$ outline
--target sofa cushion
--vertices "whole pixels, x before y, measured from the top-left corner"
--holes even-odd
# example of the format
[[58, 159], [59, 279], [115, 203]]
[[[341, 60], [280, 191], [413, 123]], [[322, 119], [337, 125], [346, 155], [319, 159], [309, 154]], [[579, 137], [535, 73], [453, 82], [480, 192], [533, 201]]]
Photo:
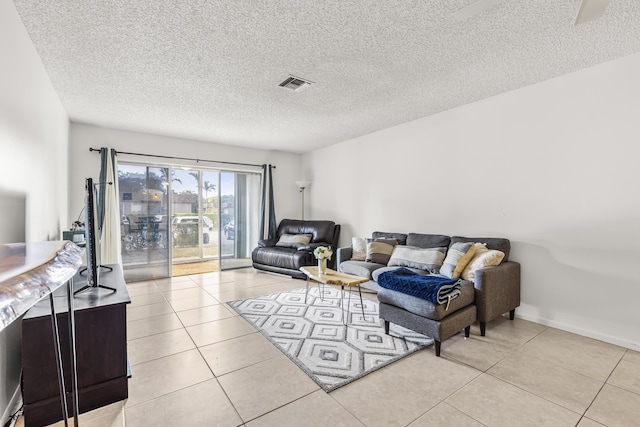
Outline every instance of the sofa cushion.
[[367, 239], [367, 252], [365, 262], [371, 262], [386, 265], [388, 263], [397, 241], [393, 239], [383, 239], [379, 238], [374, 240], [370, 239]]
[[451, 243], [462, 242], [481, 242], [486, 244], [488, 249], [493, 249], [501, 251], [505, 254], [504, 261], [508, 261], [510, 252], [510, 240], [503, 238], [489, 238], [467, 237], [455, 236], [451, 238]]
[[431, 273], [437, 273], [442, 265], [445, 257], [446, 247], [432, 248], [422, 248], [411, 246], [407, 246], [399, 245], [394, 248], [388, 266], [408, 267], [427, 271]]
[[339, 270], [344, 273], [372, 279], [372, 273], [378, 269], [385, 267], [385, 265], [371, 262], [359, 261], [347, 260], [349, 261], [342, 262], [339, 266]]
[[466, 280], [475, 281], [475, 271], [482, 268], [499, 265], [504, 258], [504, 253], [497, 250], [490, 250], [485, 248], [478, 253], [478, 246], [476, 246], [476, 254], [464, 270], [461, 276]]
[[449, 236], [436, 234], [431, 234], [409, 233], [406, 240], [406, 245], [411, 246], [422, 248], [429, 248], [442, 247], [446, 248], [449, 246], [451, 239]]
[[434, 320], [440, 320], [460, 309], [474, 302], [475, 296], [474, 285], [470, 282], [466, 281], [462, 281], [461, 286], [461, 292], [459, 296], [451, 300], [447, 311], [447, 304], [435, 304], [429, 301], [399, 292], [383, 288], [378, 291], [377, 297], [380, 302], [395, 306], [401, 308], [414, 314]]
[[285, 247], [294, 248], [298, 249], [301, 246], [307, 245], [310, 243], [312, 236], [311, 234], [282, 234], [275, 246], [281, 247]]
[[472, 259], [475, 252], [475, 247], [474, 243], [468, 242], [458, 242], [450, 244], [446, 257], [440, 270], [440, 273], [450, 278], [456, 278], [460, 277], [464, 269]]
[[386, 232], [374, 231], [372, 235], [373, 240], [382, 239], [391, 239], [396, 240], [397, 244], [401, 245], [405, 245], [407, 241], [407, 234]]
[[351, 260], [358, 261], [365, 261], [367, 252], [366, 240], [364, 238], [354, 237], [352, 239], [352, 253]]

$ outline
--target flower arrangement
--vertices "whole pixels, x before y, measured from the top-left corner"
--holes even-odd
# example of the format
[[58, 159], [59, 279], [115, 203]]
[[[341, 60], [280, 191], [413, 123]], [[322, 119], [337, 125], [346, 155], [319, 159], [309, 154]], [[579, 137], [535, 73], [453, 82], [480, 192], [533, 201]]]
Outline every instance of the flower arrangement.
[[331, 246], [325, 247], [327, 246], [318, 246], [314, 251], [314, 255], [316, 259], [321, 260], [327, 259], [331, 259], [333, 252]]

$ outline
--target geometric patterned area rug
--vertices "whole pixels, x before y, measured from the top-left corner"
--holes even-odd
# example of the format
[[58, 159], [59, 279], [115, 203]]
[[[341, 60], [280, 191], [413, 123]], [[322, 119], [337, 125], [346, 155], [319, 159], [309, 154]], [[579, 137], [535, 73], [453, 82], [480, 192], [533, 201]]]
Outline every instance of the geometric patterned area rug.
[[[363, 307], [356, 292], [349, 300], [349, 290], [342, 291], [338, 286], [323, 286], [310, 286], [308, 298], [305, 304], [305, 288], [236, 301], [228, 302], [229, 306], [251, 323], [317, 383], [326, 392], [332, 391], [433, 343], [433, 339], [394, 324], [390, 328], [390, 335], [384, 334], [384, 328], [378, 316], [378, 302], [363, 298]], [[348, 325], [343, 325], [348, 307]]]

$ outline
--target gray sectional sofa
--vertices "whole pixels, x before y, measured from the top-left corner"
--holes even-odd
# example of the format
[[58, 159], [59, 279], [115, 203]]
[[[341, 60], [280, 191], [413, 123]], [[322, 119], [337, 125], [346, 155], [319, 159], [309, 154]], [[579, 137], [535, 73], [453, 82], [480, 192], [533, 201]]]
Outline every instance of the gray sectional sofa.
[[[451, 301], [451, 305], [445, 309], [443, 305], [437, 305], [425, 300], [382, 288], [377, 283], [377, 278], [383, 272], [398, 268], [379, 263], [351, 259], [353, 254], [353, 247], [342, 247], [337, 250], [338, 271], [371, 279], [361, 286], [378, 292], [380, 304], [380, 316], [385, 322], [387, 328], [390, 321], [433, 337], [436, 341], [436, 355], [440, 354], [440, 342], [458, 332], [463, 328], [468, 337], [470, 323], [479, 320], [481, 335], [485, 335], [486, 323], [508, 312], [513, 321], [516, 307], [520, 306], [520, 263], [509, 260], [510, 240], [502, 238], [494, 238], [450, 236], [433, 234], [373, 232], [371, 241], [379, 239], [395, 240], [398, 245], [420, 248], [447, 248], [447, 252], [456, 243], [476, 242], [485, 243], [488, 249], [494, 249], [504, 253], [504, 257], [499, 265], [477, 270], [473, 281], [461, 280], [461, 295]], [[420, 274], [434, 274], [420, 269], [408, 268]]]

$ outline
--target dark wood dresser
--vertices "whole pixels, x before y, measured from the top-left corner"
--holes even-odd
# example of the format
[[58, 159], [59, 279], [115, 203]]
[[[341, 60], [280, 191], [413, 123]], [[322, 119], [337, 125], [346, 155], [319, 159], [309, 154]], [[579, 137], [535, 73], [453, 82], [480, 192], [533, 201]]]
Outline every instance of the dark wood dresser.
[[[130, 301], [121, 267], [117, 265], [108, 265], [114, 270], [109, 272], [103, 269], [100, 274], [100, 284], [115, 288], [116, 292], [100, 288], [92, 288], [77, 294], [74, 299], [79, 407], [80, 414], [121, 400], [128, 398], [128, 369], [126, 339], [126, 306]], [[49, 304], [45, 299], [26, 312], [22, 322], [22, 360], [23, 370], [22, 389], [26, 427], [44, 426], [63, 419], [58, 384]], [[66, 290], [61, 288], [54, 293], [59, 325], [66, 389], [71, 390], [71, 379], [68, 318]], [[86, 284], [86, 276], [76, 275], [73, 289], [78, 290]], [[71, 405], [71, 399], [68, 395], [67, 402]]]

